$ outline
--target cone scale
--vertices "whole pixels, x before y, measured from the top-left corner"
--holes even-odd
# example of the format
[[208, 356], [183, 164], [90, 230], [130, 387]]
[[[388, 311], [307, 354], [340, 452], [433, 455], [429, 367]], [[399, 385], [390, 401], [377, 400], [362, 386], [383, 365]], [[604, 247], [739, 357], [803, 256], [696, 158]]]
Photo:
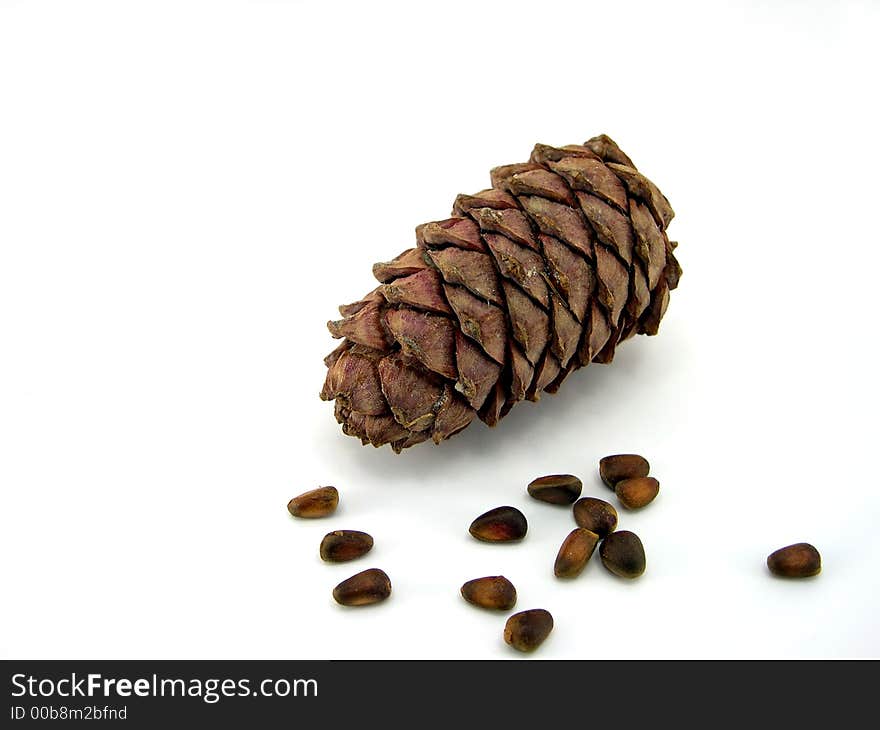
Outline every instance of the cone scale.
[[555, 393], [570, 372], [593, 363], [611, 363], [618, 344], [637, 334], [654, 335], [682, 272], [665, 231], [674, 214], [667, 200], [608, 136], [601, 135], [582, 144], [557, 148], [536, 144], [528, 162], [493, 168], [490, 189], [456, 198], [451, 217], [416, 227], [416, 247], [372, 268], [379, 285], [361, 300], [339, 307], [342, 319], [327, 323], [332, 336], [343, 341], [325, 360], [328, 370], [320, 398], [335, 401], [335, 415], [344, 432], [376, 447], [389, 444], [396, 452], [429, 439], [439, 443], [466, 428], [476, 417], [492, 427], [521, 400], [538, 401], [542, 392]]

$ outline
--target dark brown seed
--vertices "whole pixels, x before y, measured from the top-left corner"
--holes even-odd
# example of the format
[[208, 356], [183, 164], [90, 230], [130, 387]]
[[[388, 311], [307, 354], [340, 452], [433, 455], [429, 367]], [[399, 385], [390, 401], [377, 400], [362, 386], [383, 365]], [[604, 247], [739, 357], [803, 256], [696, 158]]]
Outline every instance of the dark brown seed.
[[507, 542], [521, 540], [527, 533], [527, 522], [525, 516], [516, 508], [509, 506], [503, 506], [488, 511], [474, 520], [469, 529], [471, 535], [479, 540], [489, 542]]
[[388, 598], [391, 593], [391, 581], [385, 572], [379, 569], [368, 569], [353, 576], [337, 585], [333, 591], [333, 597], [339, 604], [347, 606], [360, 606], [378, 603]]
[[623, 506], [629, 509], [637, 509], [645, 506], [654, 500], [659, 491], [659, 481], [652, 477], [638, 477], [621, 480], [616, 484], [615, 491], [619, 500]]
[[372, 537], [367, 533], [351, 530], [339, 530], [327, 534], [323, 539], [320, 545], [319, 552], [321, 559], [328, 562], [343, 562], [352, 560], [362, 556], [372, 549], [374, 542]]
[[580, 574], [592, 555], [599, 540], [599, 536], [594, 532], [579, 526], [571, 532], [562, 543], [554, 564], [554, 575], [561, 578], [572, 578]]
[[573, 506], [573, 513], [575, 521], [579, 526], [591, 531], [603, 538], [615, 530], [618, 522], [618, 514], [613, 505], [601, 499], [590, 497], [580, 498]]
[[487, 609], [510, 610], [515, 605], [517, 597], [515, 586], [504, 576], [491, 576], [471, 580], [462, 585], [461, 594], [466, 601], [474, 605]]
[[326, 516], [334, 512], [337, 508], [339, 497], [337, 489], [332, 486], [327, 486], [308, 491], [292, 499], [288, 504], [288, 510], [292, 516], [306, 518], [317, 518]]
[[611, 572], [623, 578], [636, 578], [642, 575], [646, 568], [646, 558], [642, 542], [634, 533], [627, 531], [616, 531], [608, 535], [602, 542], [600, 548], [600, 556], [604, 566]]
[[644, 477], [648, 475], [650, 467], [648, 461], [641, 456], [633, 454], [622, 454], [603, 457], [600, 461], [599, 470], [601, 479], [609, 488], [614, 489], [618, 481], [630, 478]]
[[531, 609], [513, 615], [507, 620], [504, 630], [504, 639], [506, 643], [519, 651], [530, 652], [538, 648], [548, 636], [553, 628], [553, 619], [551, 614], [543, 609]]
[[809, 543], [797, 543], [774, 551], [767, 559], [767, 564], [770, 571], [776, 576], [799, 578], [815, 576], [821, 572], [821, 557], [817, 549]]
[[582, 492], [582, 481], [575, 476], [566, 474], [544, 476], [533, 480], [528, 486], [528, 493], [534, 498], [548, 503], [560, 505], [570, 504], [576, 501]]

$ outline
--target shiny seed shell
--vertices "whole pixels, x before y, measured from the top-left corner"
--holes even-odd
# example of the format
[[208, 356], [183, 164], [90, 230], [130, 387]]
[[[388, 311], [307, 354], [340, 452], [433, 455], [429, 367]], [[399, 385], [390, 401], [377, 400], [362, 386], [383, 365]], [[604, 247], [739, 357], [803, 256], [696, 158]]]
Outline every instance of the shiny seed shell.
[[504, 576], [490, 576], [471, 580], [463, 584], [461, 588], [461, 595], [467, 602], [483, 608], [501, 610], [510, 610], [515, 605], [517, 597], [515, 586]]
[[582, 483], [580, 479], [569, 474], [543, 476], [532, 481], [528, 486], [528, 493], [534, 498], [548, 503], [560, 505], [571, 504], [577, 500], [582, 490]]
[[616, 495], [623, 506], [629, 509], [636, 509], [641, 508], [652, 502], [659, 492], [659, 481], [652, 477], [637, 477], [618, 481], [615, 487]]
[[613, 489], [618, 481], [630, 478], [644, 477], [648, 475], [650, 468], [648, 461], [643, 456], [632, 454], [621, 454], [603, 457], [600, 461], [599, 470], [601, 479], [609, 488]]
[[288, 504], [288, 510], [292, 516], [305, 518], [320, 518], [333, 513], [337, 509], [339, 498], [338, 490], [332, 486], [327, 486], [308, 491], [292, 499]]
[[319, 553], [322, 560], [329, 562], [346, 562], [362, 556], [372, 549], [374, 542], [372, 537], [368, 533], [352, 530], [337, 530], [326, 535], [320, 544]]
[[520, 540], [527, 534], [527, 521], [522, 512], [512, 506], [503, 506], [491, 510], [476, 518], [470, 526], [469, 530], [471, 535], [479, 540], [487, 542], [508, 542]]
[[646, 558], [643, 545], [637, 535], [629, 531], [616, 531], [608, 535], [602, 542], [600, 546], [600, 555], [603, 565], [611, 572], [623, 578], [636, 578], [642, 575], [646, 568]]
[[799, 578], [814, 576], [821, 572], [821, 557], [817, 549], [809, 543], [797, 543], [774, 551], [767, 559], [767, 564], [770, 571], [776, 576]]
[[573, 507], [573, 513], [575, 521], [579, 526], [591, 531], [603, 538], [616, 529], [618, 521], [618, 514], [613, 505], [601, 499], [590, 497], [585, 497], [578, 500]]
[[333, 598], [340, 604], [346, 606], [360, 606], [378, 603], [388, 598], [391, 593], [391, 583], [387, 574], [379, 569], [368, 569], [349, 578], [337, 585], [333, 591]]
[[531, 609], [513, 615], [507, 620], [504, 630], [504, 641], [518, 651], [531, 652], [538, 648], [549, 635], [553, 628], [554, 622], [551, 614], [543, 609]]
[[554, 575], [561, 578], [571, 578], [580, 574], [592, 555], [599, 540], [599, 536], [595, 533], [584, 528], [578, 527], [571, 532], [562, 543], [554, 564]]

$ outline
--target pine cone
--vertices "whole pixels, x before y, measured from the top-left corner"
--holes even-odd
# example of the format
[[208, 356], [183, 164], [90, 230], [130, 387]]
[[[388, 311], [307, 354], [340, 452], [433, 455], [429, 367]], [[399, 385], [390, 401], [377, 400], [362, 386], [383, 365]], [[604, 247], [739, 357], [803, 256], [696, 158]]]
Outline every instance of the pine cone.
[[682, 272], [665, 231], [674, 214], [667, 200], [608, 136], [602, 135], [582, 144], [558, 148], [536, 144], [529, 162], [498, 167], [491, 171], [492, 189], [456, 197], [451, 218], [416, 227], [417, 246], [372, 269], [380, 285], [361, 300], [339, 308], [344, 319], [327, 323], [332, 336], [345, 339], [324, 361], [329, 369], [320, 398], [335, 401], [335, 415], [345, 432], [377, 447], [387, 443], [397, 452], [431, 437], [436, 444], [465, 428], [476, 416], [492, 427], [520, 400], [538, 401], [541, 392], [555, 393], [569, 372], [593, 362], [610, 363], [618, 344], [637, 333], [654, 335]]

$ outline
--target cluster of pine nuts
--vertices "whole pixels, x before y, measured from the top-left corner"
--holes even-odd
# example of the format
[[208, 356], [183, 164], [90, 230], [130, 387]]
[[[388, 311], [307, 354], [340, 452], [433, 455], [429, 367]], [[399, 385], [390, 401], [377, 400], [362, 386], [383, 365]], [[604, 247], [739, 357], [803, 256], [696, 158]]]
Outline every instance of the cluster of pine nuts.
[[[552, 504], [571, 507], [576, 526], [563, 540], [554, 563], [554, 575], [561, 579], [573, 579], [581, 573], [597, 548], [603, 567], [620, 578], [635, 579], [645, 573], [647, 561], [643, 544], [635, 533], [618, 529], [618, 511], [611, 503], [593, 496], [581, 497], [583, 482], [572, 474], [556, 474], [535, 478], [526, 489], [534, 499]], [[603, 483], [614, 491], [621, 506], [628, 510], [642, 509], [659, 495], [660, 482], [649, 475], [650, 465], [644, 457], [634, 454], [619, 454], [602, 458], [599, 463], [599, 475]], [[520, 541], [527, 535], [528, 523], [524, 514], [513, 506], [499, 506], [473, 519], [468, 532], [476, 539], [490, 543], [508, 543]], [[331, 594], [343, 606], [363, 606], [385, 601], [391, 594], [391, 581], [385, 572], [376, 567], [358, 573], [338, 584]], [[518, 651], [534, 651], [551, 633], [554, 623], [552, 615], [544, 609], [530, 609], [513, 614], [507, 619], [503, 633], [504, 641]], [[468, 580], [460, 588], [461, 595], [468, 603], [485, 609], [509, 612], [517, 602], [516, 588], [505, 576], [497, 575]], [[768, 569], [775, 575], [786, 577], [811, 577], [821, 572], [821, 559], [817, 549], [807, 543], [798, 543], [776, 551], [767, 558]], [[363, 556], [372, 549], [374, 540], [368, 533], [352, 530], [339, 530], [326, 534], [319, 547], [319, 555], [325, 562], [346, 562]], [[293, 517], [316, 518], [331, 515], [338, 507], [339, 493], [335, 487], [327, 486], [306, 492], [289, 501], [288, 510]]]

